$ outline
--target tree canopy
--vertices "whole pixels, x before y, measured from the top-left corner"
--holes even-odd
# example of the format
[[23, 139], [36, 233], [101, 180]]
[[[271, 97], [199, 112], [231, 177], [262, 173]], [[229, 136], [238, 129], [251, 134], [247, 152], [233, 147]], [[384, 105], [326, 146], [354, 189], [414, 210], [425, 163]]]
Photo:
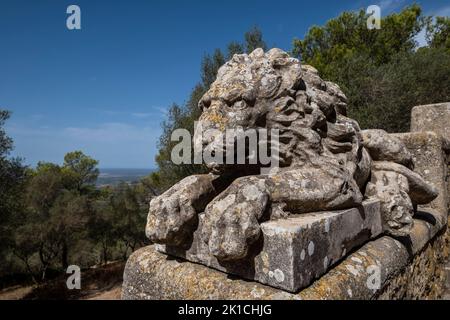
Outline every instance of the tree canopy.
[[[330, 20], [323, 26], [313, 26], [302, 40], [294, 39], [292, 53], [304, 62], [317, 68], [323, 78], [338, 83], [348, 98], [348, 114], [359, 122], [362, 128], [380, 128], [392, 132], [400, 132], [409, 131], [411, 108], [416, 105], [450, 101], [449, 36], [449, 18], [423, 16], [419, 5], [414, 5], [404, 8], [401, 12], [391, 14], [381, 19], [381, 29], [368, 29], [366, 23], [368, 17], [364, 11], [343, 13], [339, 16]], [[421, 31], [426, 31], [428, 46], [418, 49], [417, 37]]]
[[23, 208], [23, 196], [22, 192], [26, 176], [26, 169], [22, 164], [21, 160], [17, 158], [10, 158], [9, 155], [13, 148], [13, 142], [11, 138], [7, 136], [4, 126], [10, 115], [9, 111], [0, 109], [0, 259], [4, 260], [5, 251], [10, 243], [13, 228], [11, 222], [13, 214], [22, 212]]
[[437, 17], [433, 20], [432, 18], [428, 18], [426, 32], [427, 40], [430, 46], [434, 48], [442, 48], [450, 49], [450, 17]]
[[[149, 200], [153, 192], [146, 182], [132, 185], [124, 184], [99, 189], [95, 184], [99, 173], [98, 161], [80, 151], [66, 153], [62, 165], [46, 162], [39, 162], [35, 169], [27, 168], [25, 176], [11, 199], [20, 204], [20, 210], [10, 211], [7, 220], [1, 220], [2, 263], [0, 267], [0, 278], [5, 273], [14, 273], [27, 272], [35, 282], [44, 281], [48, 276], [49, 270], [65, 270], [69, 264], [75, 264], [81, 267], [88, 267], [101, 262], [106, 263], [112, 259], [126, 259], [131, 252], [145, 243], [144, 229]], [[9, 151], [12, 145], [12, 140], [8, 138], [5, 144], [9, 144]], [[11, 191], [10, 185], [5, 189]], [[2, 181], [2, 191], [5, 185]], [[19, 180], [13, 179], [17, 184]]]

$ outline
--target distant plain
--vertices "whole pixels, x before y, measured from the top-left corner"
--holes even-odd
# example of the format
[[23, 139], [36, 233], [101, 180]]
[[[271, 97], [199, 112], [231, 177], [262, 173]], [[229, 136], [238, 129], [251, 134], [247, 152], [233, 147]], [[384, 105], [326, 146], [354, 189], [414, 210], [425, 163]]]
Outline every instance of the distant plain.
[[100, 173], [97, 180], [97, 186], [116, 185], [122, 182], [128, 183], [132, 184], [138, 182], [142, 178], [148, 175], [154, 171], [154, 169], [148, 169], [126, 168], [100, 168]]

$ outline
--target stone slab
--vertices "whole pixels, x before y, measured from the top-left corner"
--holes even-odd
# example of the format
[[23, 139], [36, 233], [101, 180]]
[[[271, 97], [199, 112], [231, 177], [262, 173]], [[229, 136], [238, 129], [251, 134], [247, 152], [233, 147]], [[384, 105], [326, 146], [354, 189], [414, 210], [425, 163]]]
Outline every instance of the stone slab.
[[343, 210], [296, 215], [283, 219], [261, 223], [262, 237], [263, 241], [255, 247], [250, 259], [236, 262], [220, 262], [210, 253], [207, 245], [200, 237], [203, 226], [203, 213], [199, 218], [199, 225], [195, 233], [192, 244], [188, 250], [169, 246], [159, 245], [155, 246], [160, 252], [182, 258], [192, 262], [200, 263], [219, 270], [290, 292], [297, 292], [301, 289], [308, 286], [346, 256], [349, 252], [382, 233], [382, 225], [379, 201], [372, 200], [363, 203], [362, 207]]

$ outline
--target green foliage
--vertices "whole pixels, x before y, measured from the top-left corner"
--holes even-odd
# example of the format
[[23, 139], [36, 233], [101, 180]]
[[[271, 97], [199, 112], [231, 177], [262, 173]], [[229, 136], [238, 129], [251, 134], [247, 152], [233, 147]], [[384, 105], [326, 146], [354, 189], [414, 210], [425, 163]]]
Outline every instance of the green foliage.
[[10, 231], [7, 237], [8, 249], [5, 258], [10, 269], [2, 272], [27, 272], [36, 283], [45, 280], [50, 269], [64, 271], [69, 264], [75, 264], [85, 268], [101, 262], [105, 263], [113, 259], [126, 259], [131, 252], [145, 243], [144, 230], [150, 197], [155, 193], [147, 180], [132, 186], [124, 184], [117, 187], [108, 187], [100, 190], [96, 189], [95, 184], [99, 171], [97, 167], [98, 162], [80, 151], [66, 153], [63, 165], [40, 162], [34, 170], [28, 169], [26, 183], [21, 187], [23, 210], [15, 213], [8, 226]]
[[146, 240], [142, 226], [145, 226], [148, 210], [148, 205], [149, 201], [146, 188], [141, 188], [142, 185], [131, 186], [127, 184], [123, 183], [116, 188], [110, 199], [110, 204], [115, 214], [114, 228], [116, 229], [117, 239], [123, 249], [123, 257], [126, 258], [128, 252], [133, 252], [137, 246], [142, 245]]
[[430, 47], [437, 48], [443, 47], [450, 50], [450, 17], [436, 17], [436, 18], [433, 24], [433, 19], [428, 19], [427, 26], [426, 30], [427, 40], [430, 46]]
[[245, 52], [250, 53], [256, 49], [261, 47], [266, 52], [267, 48], [265, 41], [263, 39], [263, 35], [261, 31], [255, 26], [251, 29], [251, 30], [247, 31], [244, 36], [245, 40]]
[[417, 5], [411, 5], [398, 14], [393, 14], [381, 19], [381, 29], [367, 29], [367, 14], [362, 10], [358, 12], [345, 12], [336, 18], [330, 20], [323, 26], [313, 26], [308, 32], [303, 40], [294, 39], [292, 52], [294, 56], [301, 57], [302, 61], [316, 67], [324, 78], [331, 79], [340, 71], [341, 65], [350, 59], [360, 56], [368, 57], [376, 66], [389, 62], [392, 56], [400, 52], [408, 52], [413, 50], [416, 44], [414, 38], [418, 34], [425, 24], [425, 20], [421, 15], [421, 8]]
[[[61, 268], [65, 269], [69, 263], [70, 256], [80, 239], [86, 239], [85, 229], [90, 216], [96, 215], [91, 204], [95, 200], [93, 192], [87, 192], [93, 185], [98, 174], [97, 161], [78, 151], [69, 153], [65, 157], [63, 166], [50, 163], [39, 162], [35, 170], [31, 171], [29, 180], [24, 190], [27, 209], [21, 218], [16, 217], [16, 226], [13, 238], [12, 250], [15, 256], [22, 260], [31, 276], [40, 273], [40, 279], [45, 279], [47, 269], [51, 266], [55, 267], [58, 259]], [[33, 259], [38, 262], [32, 263]]]
[[244, 49], [244, 45], [233, 41], [234, 42], [230, 42], [227, 47], [228, 54], [227, 59], [228, 60], [233, 57], [234, 54], [241, 54], [245, 51]]
[[377, 68], [373, 68], [369, 74], [364, 75], [358, 74], [353, 68], [354, 74], [359, 77], [346, 83], [347, 93], [351, 107], [349, 111], [351, 117], [357, 119], [363, 128], [382, 128], [390, 132], [404, 132], [409, 131], [411, 110], [413, 106], [450, 101], [450, 52], [442, 48], [422, 48], [413, 53], [408, 52], [399, 54], [392, 58], [392, 61]]
[[80, 151], [74, 151], [76, 152], [71, 152], [65, 155], [64, 159], [64, 163], [62, 169], [66, 186], [69, 189], [78, 191], [80, 194], [85, 193], [92, 191], [94, 185], [100, 171], [96, 167], [99, 162], [85, 155]]
[[[20, 159], [16, 158], [9, 158], [9, 154], [13, 148], [13, 142], [11, 138], [7, 136], [4, 128], [5, 122], [10, 118], [10, 112], [5, 110], [0, 110], [0, 260], [4, 261], [7, 250], [11, 242], [13, 230], [12, 216], [16, 213], [18, 214], [24, 210], [22, 190], [27, 178], [27, 170], [22, 164]], [[2, 272], [3, 264], [0, 264], [0, 273]]]
[[4, 158], [8, 155], [12, 148], [12, 139], [6, 135], [4, 128], [5, 121], [8, 120], [10, 116], [10, 112], [6, 110], [1, 110], [0, 108], [0, 158]]
[[[359, 122], [362, 128], [380, 128], [392, 132], [403, 132], [409, 130], [411, 108], [415, 105], [446, 101], [450, 99], [449, 84], [448, 54], [439, 48], [448, 47], [449, 31], [449, 18], [436, 18], [434, 24], [432, 17], [423, 17], [419, 6], [415, 4], [381, 19], [381, 29], [369, 30], [366, 25], [367, 16], [364, 11], [354, 12], [345, 12], [336, 18], [330, 20], [323, 26], [313, 26], [302, 40], [294, 39], [292, 54], [301, 57], [302, 62], [316, 67], [323, 78], [338, 83], [348, 98], [348, 114]], [[416, 36], [425, 27], [431, 48], [417, 49]]]
[[32, 173], [32, 175], [27, 187], [27, 193], [29, 208], [36, 213], [47, 218], [49, 214], [50, 209], [58, 197], [62, 193], [64, 185], [63, 182], [63, 177], [61, 167], [55, 164], [49, 163], [39, 162], [36, 168]]

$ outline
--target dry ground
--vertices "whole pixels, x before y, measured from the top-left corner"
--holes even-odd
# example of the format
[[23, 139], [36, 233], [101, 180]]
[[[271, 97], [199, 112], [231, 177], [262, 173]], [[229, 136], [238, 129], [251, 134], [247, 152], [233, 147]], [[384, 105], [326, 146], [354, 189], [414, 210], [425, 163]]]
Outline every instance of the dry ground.
[[37, 300], [41, 299], [50, 300], [62, 300], [69, 299], [76, 300], [80, 299], [87, 300], [119, 300], [121, 297], [122, 276], [125, 262], [114, 262], [107, 265], [82, 271], [81, 276], [81, 290], [68, 290], [66, 286], [66, 277], [64, 276], [39, 285], [29, 286], [16, 286], [4, 289], [0, 291], [0, 300]]

